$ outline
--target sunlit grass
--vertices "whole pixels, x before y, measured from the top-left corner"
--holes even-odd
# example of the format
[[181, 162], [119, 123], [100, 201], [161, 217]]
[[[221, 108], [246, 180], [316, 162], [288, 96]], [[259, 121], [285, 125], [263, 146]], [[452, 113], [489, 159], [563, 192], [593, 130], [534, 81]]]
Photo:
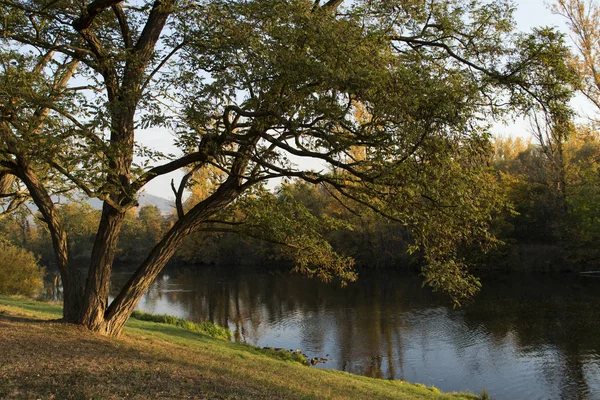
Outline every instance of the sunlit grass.
[[152, 314], [135, 310], [131, 316], [134, 319], [172, 325], [179, 327], [188, 331], [207, 335], [215, 338], [229, 340], [231, 339], [232, 335], [231, 331], [227, 328], [221, 327], [209, 321], [205, 321], [200, 323], [196, 323], [189, 320], [172, 316]]

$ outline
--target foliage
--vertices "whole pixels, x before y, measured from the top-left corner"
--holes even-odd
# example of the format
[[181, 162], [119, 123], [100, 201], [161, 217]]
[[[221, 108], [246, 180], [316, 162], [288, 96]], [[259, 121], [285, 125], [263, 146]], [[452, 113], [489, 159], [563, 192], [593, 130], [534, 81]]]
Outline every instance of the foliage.
[[537, 243], [554, 244], [562, 247], [568, 259], [581, 267], [595, 264], [599, 258], [597, 250], [600, 239], [599, 225], [600, 211], [598, 207], [600, 180], [598, 173], [598, 165], [600, 158], [600, 140], [597, 133], [589, 126], [580, 126], [570, 134], [563, 144], [564, 180], [565, 185], [564, 194], [556, 190], [556, 184], [547, 154], [538, 145], [521, 143], [504, 139], [496, 139], [496, 148], [501, 149], [492, 163], [498, 170], [498, 176], [508, 199], [514, 206], [515, 214], [506, 215], [494, 222], [500, 238], [519, 243]]
[[341, 225], [340, 221], [316, 216], [301, 203], [294, 200], [284, 185], [277, 195], [264, 190], [259, 191], [256, 196], [242, 198], [238, 203], [245, 213], [244, 226], [245, 233], [264, 240], [282, 245], [284, 250], [290, 255], [295, 262], [295, 270], [310, 276], [316, 276], [326, 282], [336, 278], [344, 284], [349, 281], [355, 280], [356, 276], [353, 270], [354, 261], [335, 252], [324, 236], [325, 231]]
[[[591, 103], [597, 111], [600, 111], [600, 78], [597, 73], [599, 60], [600, 48], [600, 30], [598, 23], [600, 20], [600, 7], [596, 1], [572, 0], [556, 0], [553, 6], [553, 11], [564, 18], [568, 28], [571, 32], [571, 37], [575, 46], [575, 52], [571, 59], [571, 63], [578, 73], [580, 80], [579, 90]], [[597, 121], [597, 118], [592, 117], [592, 119]]]
[[301, 353], [294, 351], [290, 351], [283, 349], [276, 350], [278, 349], [262, 348], [261, 350], [260, 348], [256, 350], [261, 353], [265, 354], [271, 357], [285, 361], [290, 361], [299, 363], [303, 365], [310, 365], [309, 360]]
[[43, 287], [43, 277], [46, 271], [38, 265], [36, 257], [30, 252], [0, 240], [0, 254], [2, 254], [0, 261], [0, 294], [34, 296], [38, 294]]
[[135, 319], [177, 326], [188, 331], [202, 334], [219, 339], [231, 340], [232, 335], [231, 331], [227, 328], [220, 327], [209, 321], [205, 321], [201, 323], [196, 323], [185, 319], [167, 315], [161, 315], [151, 314], [135, 310], [132, 314], [131, 317]]
[[569, 0], [557, 0], [553, 6], [554, 12], [564, 17], [571, 34], [575, 49], [571, 62], [580, 77], [579, 91], [589, 101], [593, 108], [592, 114], [587, 116], [592, 122], [587, 126], [577, 128], [577, 135], [571, 142], [567, 162], [571, 163], [566, 174], [567, 185], [566, 206], [569, 212], [569, 218], [566, 224], [566, 238], [574, 260], [589, 264], [597, 263], [600, 256], [596, 250], [599, 242], [597, 201], [600, 184], [597, 169], [600, 150], [598, 146], [598, 113], [600, 109], [600, 78], [597, 72], [599, 67], [600, 44], [599, 40], [600, 6], [597, 1]]
[[140, 262], [159, 241], [170, 226], [171, 222], [166, 218], [156, 206], [148, 205], [142, 207], [138, 210], [134, 209], [128, 211], [125, 217], [124, 225], [121, 233], [119, 246], [115, 256], [118, 261], [126, 263], [131, 262]]
[[491, 398], [488, 393], [486, 389], [484, 388], [483, 388], [480, 395], [481, 400], [491, 400]]
[[[79, 201], [69, 201], [58, 206], [57, 211], [62, 219], [65, 229], [69, 232], [68, 243], [70, 249], [72, 260], [82, 264], [89, 260], [96, 232], [100, 217], [100, 212], [85, 202]], [[53, 258], [48, 252], [52, 247], [52, 240], [46, 224], [42, 218], [36, 218], [36, 224], [41, 237], [38, 237], [37, 249], [43, 254], [45, 260], [52, 260]]]
[[498, 170], [498, 179], [508, 200], [514, 206], [514, 213], [504, 215], [502, 220], [495, 221], [496, 226], [501, 232], [502, 237], [506, 239], [513, 239], [521, 243], [555, 243], [559, 241], [557, 219], [561, 213], [561, 203], [557, 193], [554, 189], [548, 159], [540, 147], [529, 142], [517, 141], [505, 138], [498, 138], [494, 141], [497, 152], [492, 161], [492, 165]]
[[565, 232], [563, 236], [567, 248], [573, 261], [587, 265], [596, 265], [600, 257], [599, 247], [600, 239], [600, 135], [596, 132], [582, 127], [567, 145], [568, 162], [567, 177], [568, 186], [567, 191], [568, 217], [565, 222]]

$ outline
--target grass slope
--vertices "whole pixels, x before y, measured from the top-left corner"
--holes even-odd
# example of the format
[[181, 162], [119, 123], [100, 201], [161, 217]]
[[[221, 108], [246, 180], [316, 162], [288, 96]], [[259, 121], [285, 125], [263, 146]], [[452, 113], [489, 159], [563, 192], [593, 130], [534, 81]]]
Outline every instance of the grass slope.
[[61, 309], [58, 305], [11, 297], [0, 297], [0, 398], [84, 399], [159, 398], [184, 399], [459, 399], [478, 399], [470, 394], [442, 394], [435, 389], [399, 381], [378, 380], [337, 371], [313, 369], [296, 363], [278, 360], [248, 346], [210, 337], [189, 331], [177, 326], [132, 319], [128, 323], [121, 338], [114, 339], [98, 336], [77, 326], [48, 321], [61, 316]]

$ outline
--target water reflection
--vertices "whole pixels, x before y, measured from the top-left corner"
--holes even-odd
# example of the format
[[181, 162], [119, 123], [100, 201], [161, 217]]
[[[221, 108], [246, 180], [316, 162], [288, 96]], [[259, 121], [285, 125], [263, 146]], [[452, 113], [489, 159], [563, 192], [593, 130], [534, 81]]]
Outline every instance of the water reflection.
[[[330, 361], [315, 367], [336, 369], [386, 379], [401, 379], [433, 385], [443, 390], [480, 392], [484, 386], [494, 399], [600, 399], [600, 280], [567, 275], [553, 276], [507, 276], [484, 279], [484, 290], [473, 303], [457, 310], [448, 307], [447, 300], [422, 289], [419, 278], [391, 274], [367, 276], [363, 274], [358, 282], [344, 289], [296, 276], [229, 269], [200, 268], [168, 270], [159, 277], [137, 307], [149, 312], [175, 315], [198, 321], [207, 319], [231, 328], [236, 339], [259, 345], [302, 350], [311, 357], [326, 357]], [[113, 290], [123, 285], [128, 273], [115, 273]]]
[[62, 283], [60, 275], [57, 271], [51, 270], [46, 272], [44, 279], [44, 289], [41, 297], [46, 300], [51, 301], [61, 301], [63, 298], [63, 294]]

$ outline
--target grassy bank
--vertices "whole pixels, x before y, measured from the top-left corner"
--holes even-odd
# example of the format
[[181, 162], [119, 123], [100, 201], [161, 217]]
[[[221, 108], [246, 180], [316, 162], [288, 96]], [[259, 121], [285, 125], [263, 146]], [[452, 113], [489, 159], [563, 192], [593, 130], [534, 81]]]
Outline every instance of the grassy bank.
[[329, 371], [310, 368], [291, 361], [282, 361], [251, 347], [203, 335], [178, 326], [135, 319], [129, 321], [121, 338], [111, 339], [95, 335], [79, 327], [48, 321], [61, 315], [60, 305], [0, 296], [0, 398], [85, 399], [149, 398], [198, 399], [462, 399], [477, 399], [470, 394], [442, 394], [435, 389], [399, 381], [378, 380], [336, 371]]

